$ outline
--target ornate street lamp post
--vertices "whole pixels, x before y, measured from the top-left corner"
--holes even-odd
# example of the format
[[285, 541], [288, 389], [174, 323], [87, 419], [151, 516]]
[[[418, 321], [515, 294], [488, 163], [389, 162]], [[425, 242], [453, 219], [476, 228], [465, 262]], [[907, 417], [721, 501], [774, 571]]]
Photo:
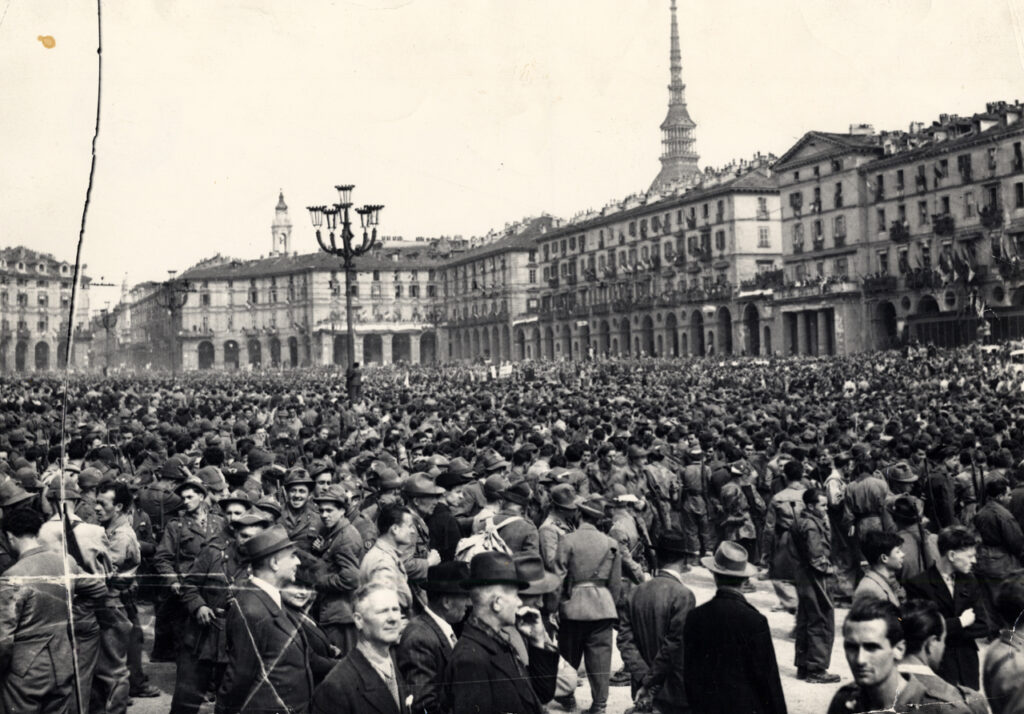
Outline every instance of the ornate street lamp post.
[[[342, 259], [342, 265], [345, 275], [345, 301], [347, 334], [346, 347], [347, 366], [351, 367], [355, 360], [355, 338], [352, 313], [352, 296], [351, 291], [354, 269], [354, 259], [370, 251], [376, 243], [379, 214], [384, 205], [368, 204], [354, 210], [360, 217], [362, 232], [362, 242], [356, 246], [352, 245], [353, 234], [350, 221], [351, 195], [354, 185], [340, 185], [335, 187], [339, 195], [339, 202], [330, 207], [322, 205], [308, 207], [313, 226], [316, 230], [316, 237], [321, 250]], [[326, 219], [327, 240], [320, 231]]]
[[169, 338], [171, 369], [172, 373], [176, 373], [177, 369], [179, 346], [179, 330], [178, 317], [188, 298], [188, 293], [192, 291], [188, 280], [175, 278], [175, 271], [168, 271], [170, 276], [168, 280], [161, 284], [161, 288], [157, 294], [157, 301], [159, 305], [167, 310], [170, 317], [170, 334]]
[[111, 312], [106, 308], [101, 309], [101, 324], [105, 331], [105, 358], [104, 375], [109, 371], [110, 361], [110, 334], [116, 324], [118, 316], [116, 312]]

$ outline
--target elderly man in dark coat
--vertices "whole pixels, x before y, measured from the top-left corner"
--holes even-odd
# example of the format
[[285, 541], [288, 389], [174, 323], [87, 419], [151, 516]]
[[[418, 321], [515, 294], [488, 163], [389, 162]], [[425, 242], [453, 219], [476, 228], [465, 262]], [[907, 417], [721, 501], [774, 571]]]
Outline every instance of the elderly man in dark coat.
[[404, 630], [396, 652], [399, 671], [402, 679], [413, 695], [412, 710], [418, 714], [439, 714], [445, 711], [442, 685], [444, 673], [457, 640], [456, 628], [460, 629], [470, 604], [468, 593], [462, 586], [469, 574], [468, 564], [455, 561], [429, 567], [426, 580], [420, 584], [428, 599], [423, 613], [412, 618]]
[[717, 588], [716, 595], [708, 602], [696, 608], [687, 616], [683, 630], [683, 676], [688, 705], [695, 712], [703, 714], [785, 714], [787, 710], [779, 676], [777, 662], [767, 619], [746, 601], [741, 591], [742, 584], [757, 573], [757, 568], [749, 563], [747, 551], [737, 543], [726, 541], [719, 546], [714, 556], [702, 558], [701, 562], [714, 576]]
[[654, 578], [640, 584], [636, 589], [628, 607], [624, 608], [620, 626], [618, 644], [626, 667], [639, 687], [636, 698], [639, 703], [653, 697], [653, 704], [657, 711], [666, 714], [687, 712], [688, 708], [683, 678], [683, 630], [686, 618], [696, 605], [694, 593], [682, 582], [682, 576], [690, 550], [690, 542], [681, 532], [663, 533], [657, 543], [656, 552], [660, 568]]
[[[470, 564], [470, 575], [467, 585], [472, 603], [472, 613], [454, 650], [445, 673], [446, 700], [453, 714], [481, 714], [485, 712], [506, 712], [512, 714], [542, 714], [545, 703], [554, 697], [558, 664], [558, 652], [548, 636], [538, 611], [531, 610], [518, 617], [522, 603], [517, 592], [528, 588], [529, 583], [519, 578], [513, 558], [500, 553], [486, 552], [475, 555]], [[500, 631], [515, 624], [527, 644], [527, 664], [521, 660], [515, 648]]]
[[406, 692], [405, 684], [399, 672], [392, 650], [401, 635], [401, 609], [397, 593], [386, 585], [371, 583], [357, 591], [353, 599], [355, 624], [359, 634], [359, 642], [342, 661], [334, 667], [315, 691], [311, 710], [316, 714], [409, 714], [413, 697]]

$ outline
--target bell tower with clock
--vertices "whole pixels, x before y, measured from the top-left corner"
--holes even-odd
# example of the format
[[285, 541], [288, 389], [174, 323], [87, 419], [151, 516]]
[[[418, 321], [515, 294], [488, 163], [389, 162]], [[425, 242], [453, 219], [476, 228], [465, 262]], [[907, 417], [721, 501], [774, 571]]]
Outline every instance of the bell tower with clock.
[[292, 226], [289, 218], [287, 205], [285, 203], [282, 190], [279, 194], [279, 200], [275, 212], [275, 216], [272, 226], [272, 244], [271, 255], [288, 255], [290, 251]]

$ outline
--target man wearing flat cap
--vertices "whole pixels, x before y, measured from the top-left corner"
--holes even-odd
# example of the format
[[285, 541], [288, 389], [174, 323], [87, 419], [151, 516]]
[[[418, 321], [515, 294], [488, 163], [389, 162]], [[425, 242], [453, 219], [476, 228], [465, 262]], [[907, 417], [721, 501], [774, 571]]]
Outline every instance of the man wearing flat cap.
[[273, 526], [247, 540], [242, 547], [242, 553], [253, 574], [239, 585], [229, 605], [225, 628], [227, 663], [215, 706], [217, 714], [283, 711], [298, 714], [309, 712], [313, 693], [313, 678], [309, 658], [309, 646], [303, 629], [283, 605], [280, 590], [294, 581], [299, 562], [294, 546], [283, 526]]
[[[554, 695], [558, 668], [558, 655], [536, 611], [526, 611], [518, 618], [522, 603], [518, 593], [530, 585], [520, 578], [512, 557], [500, 553], [486, 552], [475, 555], [470, 563], [469, 577], [465, 584], [470, 594], [472, 612], [452, 653], [444, 678], [445, 694], [449, 709], [453, 714], [479, 714], [483, 712], [508, 712], [514, 714], [540, 714]], [[508, 639], [501, 634], [503, 628], [517, 626], [527, 644], [527, 663], [523, 662]]]
[[320, 572], [316, 583], [320, 598], [320, 609], [318, 623], [333, 644], [345, 655], [355, 646], [356, 637], [351, 600], [359, 585], [359, 568], [364, 552], [363, 541], [358, 531], [345, 515], [350, 499], [343, 486], [336, 483], [314, 499], [320, 510], [320, 517], [324, 525], [324, 536], [317, 541], [321, 546], [313, 551], [320, 553], [325, 566]]
[[457, 561], [440, 563], [428, 569], [427, 578], [419, 585], [426, 594], [427, 602], [424, 612], [412, 618], [403, 632], [397, 651], [397, 662], [402, 679], [414, 696], [412, 710], [418, 714], [440, 714], [445, 711], [442, 685], [444, 674], [457, 640], [456, 627], [460, 630], [470, 605], [469, 594], [462, 586], [470, 574], [468, 564]]

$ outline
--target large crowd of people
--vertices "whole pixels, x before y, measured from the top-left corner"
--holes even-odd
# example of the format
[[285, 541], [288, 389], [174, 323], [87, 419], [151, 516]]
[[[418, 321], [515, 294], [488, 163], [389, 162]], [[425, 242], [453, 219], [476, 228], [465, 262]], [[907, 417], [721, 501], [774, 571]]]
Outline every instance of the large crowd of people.
[[[1024, 377], [1000, 350], [912, 348], [841, 358], [630, 359], [521, 364], [500, 370], [478, 365], [176, 375], [46, 376], [0, 380], [0, 698], [5, 712], [125, 712], [132, 700], [161, 694], [147, 679], [147, 661], [175, 663], [172, 714], [194, 713], [211, 703], [215, 712], [452, 713], [578, 711], [575, 693], [581, 672], [589, 682], [591, 714], [606, 712], [610, 686], [629, 686], [636, 711], [783, 714], [788, 708], [767, 618], [745, 598], [758, 580], [771, 582], [779, 612], [792, 612], [796, 678], [836, 690], [829, 711], [1024, 712], [1024, 638], [1017, 629], [1024, 604]], [[854, 681], [844, 685], [831, 671], [838, 605], [851, 608], [838, 627]], [[699, 571], [713, 577], [716, 595], [698, 607], [691, 578]], [[145, 637], [139, 614], [154, 612], [153, 638]], [[616, 647], [624, 666], [612, 671]]]

